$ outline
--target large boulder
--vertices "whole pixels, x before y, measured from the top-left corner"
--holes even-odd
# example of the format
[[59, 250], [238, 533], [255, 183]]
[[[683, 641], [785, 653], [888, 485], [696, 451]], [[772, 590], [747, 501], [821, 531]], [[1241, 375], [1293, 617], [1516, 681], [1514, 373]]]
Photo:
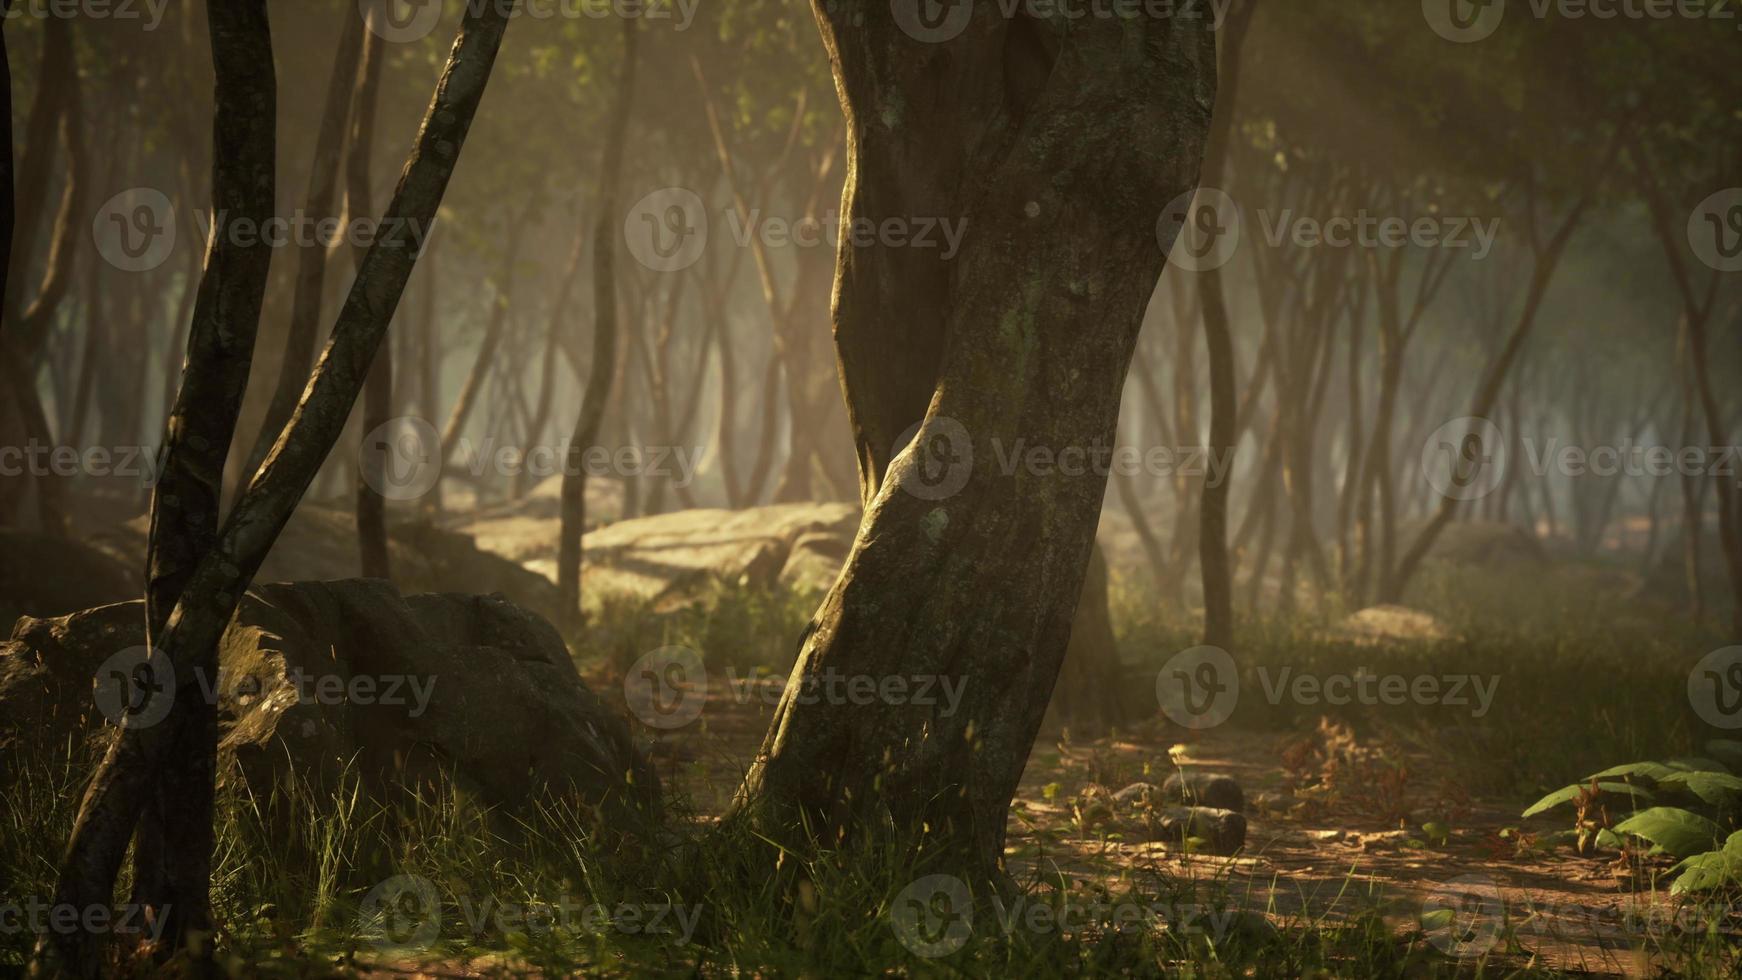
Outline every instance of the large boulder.
[[[1548, 561], [1548, 556], [1541, 542], [1528, 529], [1512, 524], [1488, 521], [1471, 520], [1454, 522], [1446, 526], [1428, 553], [1429, 558], [1457, 565], [1491, 568], [1540, 565]], [[1421, 521], [1413, 521], [1400, 524], [1399, 540], [1407, 544], [1414, 541], [1424, 527]]]
[[157, 724], [172, 697], [215, 697], [219, 711], [223, 779], [242, 779], [261, 796], [293, 776], [322, 787], [349, 768], [378, 799], [444, 777], [484, 804], [513, 807], [545, 791], [574, 796], [608, 810], [657, 804], [658, 780], [633, 745], [625, 721], [585, 687], [555, 629], [547, 621], [497, 596], [428, 594], [403, 598], [382, 580], [260, 585], [245, 597], [221, 643], [218, 676], [154, 688], [163, 675], [138, 670], [144, 651], [142, 603], [134, 600], [57, 618], [21, 620], [0, 655], [0, 757], [58, 745], [106, 724]]
[[[501, 556], [479, 548], [470, 536], [419, 521], [393, 522], [389, 528], [389, 556], [393, 581], [408, 594], [433, 592], [501, 593], [512, 601], [556, 622], [562, 620], [557, 591], [550, 581]], [[348, 510], [306, 503], [297, 509], [254, 578], [257, 583], [332, 581], [355, 578], [361, 574], [361, 560], [354, 514]], [[93, 544], [129, 568], [143, 568], [149, 517], [142, 516], [125, 524], [92, 534]]]
[[[799, 503], [767, 506], [742, 510], [694, 509], [616, 522], [586, 533], [583, 544], [585, 590], [589, 599], [603, 595], [626, 595], [651, 602], [659, 608], [675, 608], [693, 600], [715, 582], [752, 587], [769, 587], [781, 582], [808, 587], [831, 583], [858, 529], [859, 508], [843, 503]], [[496, 516], [464, 528], [482, 547], [555, 581], [558, 518]]]

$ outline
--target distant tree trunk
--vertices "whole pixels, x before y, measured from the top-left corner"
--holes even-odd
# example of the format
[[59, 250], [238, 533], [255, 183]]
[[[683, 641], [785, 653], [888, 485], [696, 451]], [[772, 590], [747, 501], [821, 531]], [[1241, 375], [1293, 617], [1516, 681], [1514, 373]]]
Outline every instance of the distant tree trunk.
[[[1718, 292], [1719, 273], [1715, 270], [1702, 299], [1682, 253], [1685, 243], [1678, 231], [1680, 226], [1644, 148], [1636, 142], [1629, 145], [1629, 156], [1645, 194], [1655, 230], [1683, 303], [1688, 368], [1687, 377], [1693, 395], [1703, 410], [1705, 431], [1712, 446], [1729, 447], [1729, 428], [1711, 376], [1708, 328]], [[1731, 640], [1742, 641], [1742, 490], [1732, 475], [1713, 480], [1718, 508], [1719, 546], [1724, 557], [1732, 595]]]
[[[844, 568], [813, 621], [762, 749], [740, 788], [736, 813], [774, 840], [804, 848], [875, 838], [887, 826], [927, 835], [921, 845], [974, 877], [999, 878], [1008, 807], [1058, 678], [1092, 550], [1106, 478], [1098, 472], [1003, 472], [996, 451], [1021, 444], [1059, 449], [1108, 445], [1115, 434], [1125, 374], [1170, 241], [1157, 241], [1156, 224], [1167, 203], [1196, 184], [1215, 86], [1214, 34], [1198, 20], [1171, 18], [1063, 22], [1001, 15], [989, 5], [969, 5], [962, 33], [945, 44], [907, 38], [885, 3], [814, 3], [848, 122], [851, 155], [844, 220], [877, 222], [895, 215], [974, 216], [955, 261], [890, 246], [839, 249], [834, 315], [837, 349], [861, 463], [866, 518]], [[959, 711], [935, 703], [845, 703], [825, 697], [831, 678], [917, 676], [960, 681]], [[891, 462], [899, 435], [917, 422], [922, 428]]]
[[[540, 367], [540, 387], [537, 401], [529, 425], [532, 441], [539, 440], [548, 424], [554, 395], [558, 349], [575, 283], [579, 277], [585, 250], [586, 233], [583, 229], [577, 235], [559, 282], [557, 295], [553, 298], [546, 326], [544, 347]], [[531, 468], [523, 466], [516, 476], [512, 494], [521, 499], [531, 488]]]
[[440, 434], [439, 465], [448, 466], [485, 385], [506, 327], [515, 279], [520, 246], [524, 236], [528, 208], [509, 219], [501, 280], [492, 298], [491, 311], [479, 348]]
[[14, 0], [0, 0], [0, 109], [4, 114], [4, 119], [0, 121], [0, 336], [5, 332], [5, 310], [3, 298], [7, 293], [11, 256], [16, 225], [16, 209], [12, 87], [10, 71], [10, 57], [5, 30]]
[[[312, 244], [300, 250], [291, 309], [277, 379], [258, 434], [244, 463], [244, 479], [252, 475], [278, 438], [302, 394], [316, 349], [330, 250]], [[339, 174], [351, 103], [360, 84], [362, 50], [366, 31], [362, 9], [346, 3], [342, 8], [343, 22], [326, 91], [321, 123], [316, 138], [306, 194], [306, 210], [309, 220], [319, 222], [336, 216], [340, 189]]]
[[1109, 569], [1103, 549], [1097, 545], [1093, 550], [1074, 617], [1069, 642], [1051, 702], [1051, 710], [1078, 735], [1099, 736], [1131, 720], [1124, 698], [1127, 690], [1110, 614]]
[[[384, 497], [380, 494], [385, 468], [385, 447], [365, 444], [370, 435], [389, 422], [393, 414], [393, 371], [392, 344], [383, 344], [377, 352], [366, 381], [359, 453], [356, 487], [356, 523], [360, 553], [360, 572], [366, 578], [391, 579]], [[369, 29], [349, 114], [351, 125], [347, 171], [347, 211], [353, 220], [374, 218], [370, 178], [376, 110], [385, 43], [381, 33]], [[359, 274], [366, 252], [358, 247], [353, 251]]]
[[559, 533], [558, 582], [561, 613], [572, 630], [584, 622], [581, 606], [582, 539], [585, 531], [587, 470], [583, 464], [584, 454], [595, 444], [617, 366], [617, 308], [615, 272], [618, 191], [632, 103], [638, 51], [635, 19], [624, 17], [622, 58], [613, 108], [602, 156], [596, 223], [593, 232], [594, 347], [588, 382], [567, 452], [561, 491], [561, 516]]
[[[8, 248], [8, 265], [17, 262], [21, 274], [6, 277], [7, 293], [1, 297], [5, 320], [0, 338], [0, 372], [16, 406], [28, 440], [44, 446], [54, 445], [54, 434], [38, 391], [36, 365], [57, 308], [71, 285], [74, 263], [85, 219], [83, 204], [85, 155], [82, 130], [80, 76], [68, 17], [49, 17], [45, 26], [43, 54], [36, 93], [27, 122], [25, 155], [14, 200], [14, 244]], [[25, 280], [22, 274], [33, 256], [58, 135], [66, 150], [65, 181], [50, 239], [45, 272], [31, 303], [20, 311]], [[61, 477], [43, 473], [28, 482], [34, 486], [39, 520], [45, 532], [56, 535], [67, 533]], [[8, 494], [0, 492], [0, 518], [10, 509]]]
[[[37, 239], [51, 175], [55, 146], [55, 135], [60, 126], [67, 100], [76, 93], [79, 79], [72, 37], [72, 18], [51, 16], [43, 20], [42, 47], [37, 83], [25, 124], [23, 155], [16, 170], [14, 241], [8, 255], [8, 265], [18, 264], [20, 271], [28, 267]], [[8, 291], [3, 298], [8, 332], [20, 322], [22, 276], [14, 275], [7, 278]]]
[[[78, 908], [108, 907], [129, 838], [148, 794], [173, 807], [165, 812], [176, 821], [204, 826], [175, 828], [179, 838], [205, 842], [208, 851], [175, 850], [174, 870], [195, 908], [165, 910], [186, 922], [204, 915], [208, 881], [191, 881], [186, 869], [209, 865], [215, 727], [205, 726], [205, 742], [189, 747], [178, 738], [185, 714], [201, 701], [199, 668], [212, 670], [219, 640], [250, 582], [332, 448], [337, 443], [416, 260], [413, 244], [397, 236], [381, 238], [373, 245], [332, 332], [329, 345], [286, 432], [238, 500], [208, 552], [198, 556], [163, 631], [152, 636], [153, 647], [173, 665], [177, 691], [167, 723], [124, 729], [116, 736], [85, 794], [59, 876], [55, 902]], [[490, 74], [513, 6], [471, 5], [389, 208], [387, 227], [424, 226], [434, 218]], [[271, 131], [271, 103], [254, 87], [271, 73], [263, 0], [225, 0], [208, 8], [219, 78], [237, 82], [219, 89], [219, 173], [233, 171], [232, 155]], [[102, 933], [67, 931], [48, 935], [38, 944], [36, 969], [51, 973], [93, 978], [103, 973]], [[210, 384], [203, 376], [219, 353], [202, 337], [197, 323], [188, 368], [181, 398]], [[224, 265], [208, 264], [209, 296], [224, 294], [241, 301]], [[201, 487], [215, 485], [222, 459], [198, 474]], [[181, 784], [192, 796], [163, 794], [161, 782]], [[207, 782], [184, 778], [185, 770], [203, 771]], [[226, 403], [215, 397], [198, 403], [204, 409]], [[184, 427], [175, 432], [179, 444], [189, 433]]]

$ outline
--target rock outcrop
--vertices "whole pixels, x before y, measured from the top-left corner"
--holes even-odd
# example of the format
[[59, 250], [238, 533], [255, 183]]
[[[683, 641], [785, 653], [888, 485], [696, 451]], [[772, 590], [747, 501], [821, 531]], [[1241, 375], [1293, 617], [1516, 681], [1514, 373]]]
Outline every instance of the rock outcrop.
[[574, 796], [605, 811], [656, 806], [659, 792], [655, 774], [633, 746], [626, 723], [584, 685], [555, 629], [542, 618], [497, 596], [431, 594], [402, 597], [382, 580], [260, 585], [245, 597], [221, 643], [218, 677], [172, 678], [144, 649], [142, 604], [137, 601], [101, 607], [55, 619], [23, 619], [0, 652], [0, 755], [59, 745], [104, 725], [157, 723], [168, 709], [165, 697], [209, 697], [218, 701], [223, 779], [243, 779], [258, 796], [293, 777], [320, 786], [351, 770], [370, 794], [387, 800], [402, 786], [421, 786], [444, 777], [486, 805], [513, 807], [543, 793]]

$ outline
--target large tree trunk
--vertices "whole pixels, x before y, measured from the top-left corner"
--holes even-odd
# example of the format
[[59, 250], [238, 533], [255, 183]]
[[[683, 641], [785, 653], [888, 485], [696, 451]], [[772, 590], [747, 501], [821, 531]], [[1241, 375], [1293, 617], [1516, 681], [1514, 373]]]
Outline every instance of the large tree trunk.
[[[175, 700], [168, 723], [120, 730], [86, 792], [59, 875], [55, 902], [78, 908], [106, 907], [140, 809], [151, 795], [175, 806], [165, 812], [179, 820], [205, 819], [204, 826], [178, 828], [178, 838], [210, 844], [211, 775], [216, 729], [203, 725], [202, 741], [190, 747], [177, 737], [186, 716], [202, 702], [200, 668], [209, 683], [219, 638], [261, 563], [340, 436], [417, 258], [412, 243], [397, 236], [379, 239], [371, 249], [331, 334], [331, 340], [290, 424], [233, 508], [216, 539], [204, 554], [185, 556], [193, 567], [152, 645], [173, 670]], [[386, 216], [386, 227], [427, 227], [441, 201], [492, 68], [513, 7], [486, 4], [470, 6]], [[209, 6], [219, 78], [237, 80], [219, 89], [219, 175], [235, 168], [239, 140], [263, 127], [270, 133], [271, 101], [261, 103], [258, 85], [270, 75], [271, 53], [259, 47], [266, 39], [264, 0], [229, 0]], [[93, 978], [103, 971], [102, 935], [66, 931], [46, 937], [37, 947], [38, 969]], [[226, 375], [208, 370], [210, 340], [194, 339], [178, 408], [196, 404], [206, 410], [226, 404], [222, 389], [196, 403], [187, 397]], [[209, 865], [210, 851], [174, 853], [177, 876], [197, 910], [204, 910], [209, 881], [190, 881], [184, 869]], [[207, 290], [239, 303], [235, 278], [208, 263]], [[203, 492], [216, 485], [223, 459], [185, 458], [201, 464], [190, 483]], [[182, 798], [162, 792], [165, 782], [181, 784], [191, 795]], [[167, 578], [154, 576], [150, 601], [170, 584]], [[177, 443], [189, 439], [187, 425], [176, 426]], [[245, 329], [248, 324], [226, 318], [227, 329]]]
[[[999, 457], [1019, 444], [1060, 450], [1111, 445], [1126, 370], [1172, 236], [1156, 236], [1164, 206], [1196, 183], [1215, 87], [1215, 39], [1205, 23], [1179, 19], [1063, 21], [1003, 17], [987, 4], [957, 7], [966, 25], [947, 43], [925, 43], [903, 32], [887, 5], [863, 0], [814, 4], [846, 114], [852, 158], [843, 212], [853, 222], [920, 216], [969, 218], [968, 234], [953, 263], [916, 249], [841, 244], [834, 314], [839, 361], [860, 457], [866, 517], [844, 569], [813, 621], [762, 749], [739, 791], [737, 816], [796, 846], [876, 837], [879, 828], [927, 828], [926, 847], [974, 876], [998, 876], [1008, 808], [1057, 679], [1090, 556], [1106, 481], [1104, 470], [1005, 472]], [[947, 679], [960, 686], [959, 711], [945, 698], [895, 698], [865, 705], [826, 696], [835, 677]], [[891, 460], [903, 431], [924, 420], [915, 438]]]
[[[603, 153], [598, 196], [598, 219], [593, 230], [594, 348], [587, 386], [567, 450], [561, 490], [561, 515], [559, 533], [558, 580], [560, 606], [570, 628], [577, 628], [584, 622], [580, 604], [581, 589], [582, 539], [585, 531], [587, 469], [582, 460], [597, 438], [617, 368], [617, 307], [615, 267], [617, 224], [616, 206], [633, 92], [638, 49], [635, 19], [623, 18], [624, 46], [615, 103]], [[630, 498], [630, 488], [625, 486], [625, 505]]]

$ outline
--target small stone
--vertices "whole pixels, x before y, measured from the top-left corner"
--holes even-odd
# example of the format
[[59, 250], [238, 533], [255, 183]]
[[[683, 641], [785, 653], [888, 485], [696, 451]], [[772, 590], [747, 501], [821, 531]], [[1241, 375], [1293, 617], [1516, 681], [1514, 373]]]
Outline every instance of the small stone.
[[1159, 792], [1153, 784], [1142, 782], [1138, 782], [1129, 785], [1114, 794], [1113, 798], [1117, 803], [1128, 806], [1146, 802], [1157, 797]]

